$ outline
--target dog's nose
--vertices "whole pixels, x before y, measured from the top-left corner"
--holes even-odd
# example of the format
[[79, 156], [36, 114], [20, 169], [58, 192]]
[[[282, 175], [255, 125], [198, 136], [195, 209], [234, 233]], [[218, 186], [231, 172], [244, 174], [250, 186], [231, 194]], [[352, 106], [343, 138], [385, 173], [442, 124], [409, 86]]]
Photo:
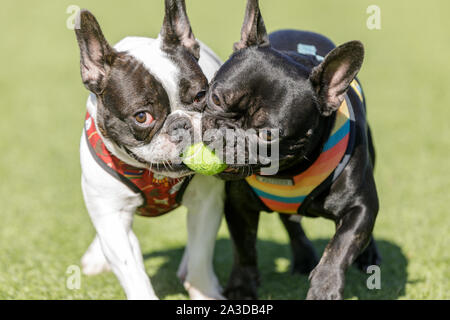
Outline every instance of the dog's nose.
[[168, 134], [174, 142], [179, 141], [181, 141], [185, 135], [187, 135], [191, 136], [192, 132], [192, 125], [191, 120], [185, 117], [179, 117], [175, 119], [169, 124], [167, 131]]

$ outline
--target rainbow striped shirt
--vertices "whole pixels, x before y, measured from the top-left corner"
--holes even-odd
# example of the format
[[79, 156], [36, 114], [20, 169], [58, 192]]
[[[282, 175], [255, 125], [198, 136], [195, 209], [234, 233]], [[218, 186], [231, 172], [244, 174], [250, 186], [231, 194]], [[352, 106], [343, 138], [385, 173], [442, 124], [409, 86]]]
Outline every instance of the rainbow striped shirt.
[[[257, 195], [269, 209], [280, 213], [293, 214], [298, 214], [300, 208], [310, 194], [322, 184], [326, 181], [335, 181], [348, 162], [353, 146], [353, 134], [354, 116], [351, 102], [347, 93], [345, 100], [337, 111], [336, 119], [329, 138], [325, 144], [321, 153], [314, 163], [306, 170], [290, 179], [286, 180], [257, 175], [253, 175], [245, 179], [249, 184]], [[355, 79], [351, 84], [349, 91], [353, 90], [359, 100], [363, 103], [363, 94], [361, 88]]]

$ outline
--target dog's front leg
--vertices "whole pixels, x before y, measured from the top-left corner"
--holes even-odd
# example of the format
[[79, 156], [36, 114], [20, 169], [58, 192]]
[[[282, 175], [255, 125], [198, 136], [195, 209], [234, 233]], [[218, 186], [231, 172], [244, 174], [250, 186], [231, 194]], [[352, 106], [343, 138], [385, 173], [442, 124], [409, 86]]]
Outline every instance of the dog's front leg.
[[345, 279], [345, 273], [347, 269], [364, 249], [370, 241], [378, 209], [378, 202], [374, 193], [366, 192], [367, 196], [362, 195], [360, 199], [345, 211], [336, 224], [336, 232], [334, 236], [328, 244], [319, 263], [310, 275], [310, 288], [307, 295], [307, 299], [318, 299], [322, 300], [337, 299], [343, 299], [343, 294]]
[[213, 268], [213, 257], [216, 238], [223, 214], [224, 192], [224, 182], [216, 178], [206, 176], [196, 175], [189, 185], [183, 197], [183, 203], [188, 209], [187, 223], [188, 229], [188, 241], [182, 264], [185, 264], [180, 269], [187, 268], [187, 270], [180, 270], [179, 274], [185, 274], [184, 285], [191, 299], [224, 299], [221, 292], [222, 291]]
[[[85, 275], [91, 276], [99, 274], [105, 272], [111, 271], [111, 268], [105, 256], [101, 245], [99, 236], [97, 234], [87, 250], [83, 256], [81, 260], [82, 270]], [[142, 258], [142, 254], [139, 243], [137, 238], [132, 230], [132, 215], [120, 215], [121, 219], [127, 232], [128, 232], [130, 244], [132, 245], [133, 251], [135, 258], [144, 269]]]
[[130, 189], [103, 170], [92, 157], [86, 143], [85, 135], [82, 135], [80, 152], [82, 168], [82, 190], [86, 206], [97, 233], [97, 240], [107, 261], [124, 289], [128, 299], [157, 299], [144, 268], [143, 259], [137, 238], [132, 230], [133, 215], [136, 209], [142, 202], [140, 195], [134, 193]]
[[[108, 203], [102, 203], [102, 200], [97, 198], [95, 201], [86, 201], [87, 208], [90, 214], [92, 221], [97, 232], [97, 236], [104, 254], [112, 270], [117, 277], [125, 292], [128, 299], [157, 299], [144, 268], [142, 257], [137, 240], [131, 229], [124, 221], [132, 218], [134, 211], [105, 211], [109, 208]], [[91, 191], [88, 185], [83, 182], [83, 192], [88, 195]]]

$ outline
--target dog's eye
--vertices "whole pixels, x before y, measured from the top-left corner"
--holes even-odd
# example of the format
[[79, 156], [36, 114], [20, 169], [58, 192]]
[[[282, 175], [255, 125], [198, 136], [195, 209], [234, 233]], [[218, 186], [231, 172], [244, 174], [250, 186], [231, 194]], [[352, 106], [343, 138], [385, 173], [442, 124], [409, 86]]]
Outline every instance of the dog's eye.
[[146, 126], [150, 125], [153, 121], [154, 120], [150, 113], [148, 112], [138, 112], [138, 113], [134, 115], [134, 116], [136, 123], [142, 126]]
[[203, 100], [206, 95], [206, 91], [200, 91], [195, 97], [193, 101], [195, 103], [199, 103]]
[[211, 98], [212, 98], [213, 103], [217, 106], [221, 106], [221, 103], [219, 97], [215, 94], [213, 94]]

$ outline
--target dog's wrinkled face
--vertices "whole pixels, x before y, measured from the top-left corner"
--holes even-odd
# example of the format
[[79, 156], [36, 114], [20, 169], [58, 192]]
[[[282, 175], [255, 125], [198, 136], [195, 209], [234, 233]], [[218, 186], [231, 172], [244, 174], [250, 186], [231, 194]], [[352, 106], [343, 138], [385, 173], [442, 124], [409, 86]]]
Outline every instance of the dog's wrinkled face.
[[195, 131], [200, 131], [200, 113], [205, 107], [205, 99], [208, 83], [198, 63], [200, 48], [192, 33], [185, 11], [184, 1], [167, 0], [164, 24], [159, 38], [155, 40], [143, 38], [125, 38], [113, 48], [107, 43], [97, 22], [92, 14], [84, 10], [79, 14], [79, 27], [76, 32], [81, 54], [81, 71], [83, 82], [95, 97], [91, 99], [97, 102], [96, 123], [108, 149], [125, 162], [148, 168], [158, 173], [172, 177], [178, 177], [192, 173], [181, 161], [180, 155], [186, 146], [191, 144]]
[[[255, 143], [259, 146], [265, 146], [272, 151], [277, 143], [279, 150], [279, 158], [271, 161], [279, 161], [279, 166], [283, 167], [284, 162], [296, 156], [307, 146], [312, 134], [311, 130], [317, 126], [319, 114], [313, 88], [308, 79], [308, 70], [303, 70], [287, 57], [269, 47], [263, 48], [255, 48], [238, 51], [225, 63], [211, 83], [207, 101], [208, 105], [203, 122], [203, 129], [220, 128], [232, 129], [236, 136], [234, 148], [229, 147], [230, 140], [225, 138], [227, 146], [226, 152], [234, 152], [234, 158], [238, 159], [240, 151], [245, 153], [244, 161], [240, 163], [233, 163], [220, 177], [225, 178], [232, 178], [239, 179], [268, 165], [262, 163], [259, 151], [256, 160], [252, 162], [249, 147], [251, 143]], [[245, 141], [245, 148], [241, 148], [237, 145], [237, 141]], [[294, 72], [298, 67], [303, 73]], [[233, 159], [229, 154], [224, 156], [229, 159]]]
[[[340, 106], [349, 85], [361, 66], [363, 55], [362, 45], [358, 42], [350, 42], [330, 52], [322, 63], [316, 66], [317, 62], [311, 57], [279, 52], [271, 47], [259, 9], [257, 0], [249, 0], [244, 24], [242, 28], [241, 41], [235, 44], [235, 53], [225, 62], [211, 82], [207, 100], [207, 106], [203, 120], [203, 130], [221, 129], [222, 133], [204, 141], [208, 143], [215, 139], [223, 139], [225, 129], [232, 129], [237, 139], [233, 140], [224, 139], [226, 145], [224, 158], [237, 160], [244, 153], [244, 161], [240, 163], [227, 161], [230, 167], [218, 176], [224, 179], [240, 179], [273, 164], [264, 163], [259, 154], [253, 158], [249, 149], [252, 143], [265, 148], [279, 148], [278, 158], [270, 161], [278, 161], [277, 166], [282, 169], [305, 156], [318, 144], [322, 137], [316, 133], [323, 119], [331, 116]], [[246, 141], [244, 148], [237, 145], [237, 141]]]

